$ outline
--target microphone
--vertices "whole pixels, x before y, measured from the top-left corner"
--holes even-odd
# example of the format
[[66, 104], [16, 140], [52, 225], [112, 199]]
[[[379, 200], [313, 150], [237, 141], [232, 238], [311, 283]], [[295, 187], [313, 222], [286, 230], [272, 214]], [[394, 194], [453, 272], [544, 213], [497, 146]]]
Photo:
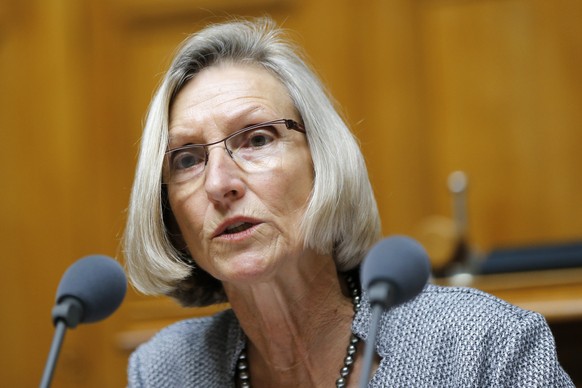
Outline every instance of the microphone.
[[428, 279], [430, 272], [429, 256], [421, 245], [410, 237], [396, 235], [382, 240], [372, 247], [366, 256], [362, 265], [360, 276], [363, 289], [368, 292], [371, 305], [380, 304], [386, 308], [393, 307], [409, 300], [422, 291]]
[[113, 259], [103, 255], [91, 255], [77, 261], [66, 270], [57, 288], [56, 303], [52, 310], [52, 319], [55, 326], [55, 333], [41, 382], [41, 388], [45, 388], [50, 386], [56, 363], [64, 337], [67, 328], [74, 328], [80, 323], [90, 323], [99, 321], [108, 317], [122, 304], [127, 288], [127, 282], [123, 269], [119, 263]]
[[361, 286], [367, 292], [372, 311], [372, 316], [365, 351], [362, 372], [360, 379], [360, 388], [365, 388], [369, 381], [372, 362], [379, 321], [383, 312], [388, 309], [409, 301], [421, 292], [428, 280], [431, 269], [428, 255], [423, 247], [413, 239], [405, 236], [396, 235], [380, 241], [370, 250], [364, 259], [360, 272]]

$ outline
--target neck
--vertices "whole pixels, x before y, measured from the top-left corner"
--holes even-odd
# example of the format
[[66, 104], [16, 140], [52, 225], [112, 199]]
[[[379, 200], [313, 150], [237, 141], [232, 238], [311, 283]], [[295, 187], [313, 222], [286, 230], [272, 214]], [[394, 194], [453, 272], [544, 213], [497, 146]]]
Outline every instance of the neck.
[[286, 271], [284, 277], [257, 284], [237, 286], [224, 284], [232, 307], [235, 312], [248, 339], [247, 353], [253, 387], [268, 386], [333, 386], [341, 368], [351, 334], [351, 325], [354, 313], [351, 297], [342, 291], [344, 279], [339, 278], [333, 260], [327, 257], [317, 257], [319, 265], [315, 271]]

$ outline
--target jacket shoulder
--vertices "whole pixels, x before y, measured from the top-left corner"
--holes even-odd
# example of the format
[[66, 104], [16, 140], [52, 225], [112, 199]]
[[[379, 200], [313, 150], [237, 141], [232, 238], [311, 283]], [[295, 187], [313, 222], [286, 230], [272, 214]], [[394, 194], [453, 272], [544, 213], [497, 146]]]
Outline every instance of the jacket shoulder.
[[148, 341], [137, 348], [130, 357], [128, 369], [129, 387], [145, 387], [196, 386], [197, 382], [207, 381], [211, 386], [220, 386], [226, 381], [231, 381], [231, 376], [233, 372], [237, 353], [242, 343], [242, 333], [232, 310], [227, 310], [208, 317], [196, 318], [180, 321], [161, 330]]
[[[403, 381], [414, 382], [416, 386], [440, 386], [463, 387], [492, 386], [513, 386], [517, 387], [538, 386], [572, 387], [571, 383], [557, 361], [554, 341], [544, 317], [537, 313], [523, 309], [482, 291], [470, 288], [427, 285], [421, 294], [409, 302], [394, 308], [383, 314], [378, 333], [377, 350], [383, 361], [374, 381], [397, 386]], [[360, 317], [364, 334], [370, 320], [368, 304]]]

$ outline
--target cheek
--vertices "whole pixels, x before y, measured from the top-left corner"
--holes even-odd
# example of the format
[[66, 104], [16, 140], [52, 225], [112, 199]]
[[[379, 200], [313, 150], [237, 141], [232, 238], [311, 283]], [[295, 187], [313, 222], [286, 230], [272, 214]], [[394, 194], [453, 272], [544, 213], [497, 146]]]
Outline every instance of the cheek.
[[311, 194], [313, 186], [313, 170], [311, 164], [311, 159], [301, 158], [293, 158], [295, 159], [283, 162], [280, 167], [269, 174], [261, 177], [254, 181], [256, 184], [253, 190], [263, 201], [266, 206], [273, 212], [284, 216], [303, 215]]
[[302, 149], [298, 154], [298, 157], [291, 161], [293, 174], [290, 174], [290, 182], [289, 189], [290, 193], [294, 193], [297, 199], [302, 202], [302, 204], [306, 205], [312, 193], [314, 182], [314, 176], [313, 163], [310, 154], [306, 149]]
[[195, 193], [188, 193], [183, 190], [169, 190], [169, 203], [183, 239], [190, 245], [192, 243], [191, 238], [193, 236], [199, 236], [201, 232], [206, 208]]

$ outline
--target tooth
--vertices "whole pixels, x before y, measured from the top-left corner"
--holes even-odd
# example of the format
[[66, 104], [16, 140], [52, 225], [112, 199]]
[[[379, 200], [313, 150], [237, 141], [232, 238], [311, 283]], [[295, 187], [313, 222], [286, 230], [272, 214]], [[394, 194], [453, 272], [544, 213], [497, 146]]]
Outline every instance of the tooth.
[[239, 227], [245, 223], [243, 222], [238, 222], [238, 223], [231, 225], [227, 228], [227, 230], [231, 230]]
[[239, 222], [241, 223], [234, 224], [229, 227], [225, 230], [225, 233], [232, 234], [240, 232], [246, 230], [252, 226], [252, 225], [246, 222]]

